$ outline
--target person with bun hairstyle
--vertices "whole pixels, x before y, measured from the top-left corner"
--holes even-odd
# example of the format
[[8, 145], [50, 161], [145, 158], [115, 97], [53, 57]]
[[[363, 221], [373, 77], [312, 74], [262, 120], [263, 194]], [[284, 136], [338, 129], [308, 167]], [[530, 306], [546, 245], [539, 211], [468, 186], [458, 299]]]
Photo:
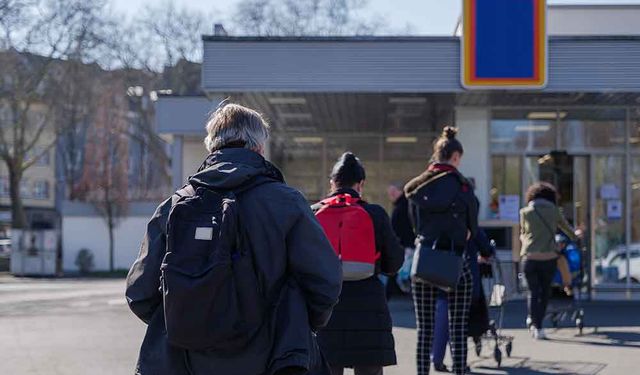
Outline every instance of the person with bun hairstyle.
[[[381, 206], [368, 203], [361, 199], [366, 177], [364, 167], [358, 158], [351, 152], [346, 152], [338, 160], [332, 170], [330, 178], [330, 194], [328, 198], [312, 206], [332, 243], [334, 250], [341, 256], [344, 280], [340, 297], [327, 326], [318, 333], [318, 340], [320, 347], [331, 367], [332, 375], [342, 375], [345, 368], [354, 368], [355, 375], [383, 375], [383, 367], [393, 365], [397, 363], [391, 320], [386, 298], [385, 288], [378, 277], [379, 274], [394, 275], [400, 268], [404, 260], [404, 251], [394, 233], [387, 213]], [[346, 253], [368, 252], [372, 255], [369, 270], [359, 276], [355, 270], [367, 262], [348, 262], [352, 257]], [[360, 248], [365, 244], [371, 244], [369, 249]], [[347, 267], [356, 265], [355, 269]]]
[[[464, 152], [462, 144], [456, 139], [457, 129], [450, 127], [445, 127], [441, 136], [435, 141], [432, 159], [426, 171], [409, 182], [405, 187], [405, 193], [410, 203], [410, 214], [418, 237], [415, 243], [429, 249], [435, 244], [439, 248], [450, 249], [463, 256], [463, 269], [456, 287], [445, 294], [448, 301], [450, 345], [453, 363], [452, 372], [458, 374], [466, 374], [468, 321], [472, 297], [472, 278], [467, 251], [467, 241], [475, 237], [478, 226], [478, 204], [471, 184], [458, 170]], [[417, 375], [429, 374], [431, 364], [430, 356], [434, 331], [434, 316], [436, 301], [441, 289], [418, 279], [413, 279], [412, 284], [416, 314], [418, 340], [417, 351]]]

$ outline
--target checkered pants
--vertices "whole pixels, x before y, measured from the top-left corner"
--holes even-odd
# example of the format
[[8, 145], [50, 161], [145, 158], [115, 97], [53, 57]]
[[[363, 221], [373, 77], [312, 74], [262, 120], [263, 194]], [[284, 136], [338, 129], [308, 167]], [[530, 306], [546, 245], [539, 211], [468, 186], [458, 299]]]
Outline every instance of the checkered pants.
[[[453, 374], [464, 374], [467, 360], [467, 342], [468, 322], [472, 296], [472, 275], [468, 264], [465, 259], [463, 270], [460, 281], [456, 289], [448, 293], [450, 343], [453, 365]], [[417, 375], [428, 375], [430, 368], [430, 357], [434, 327], [434, 318], [436, 299], [440, 289], [419, 281], [413, 281], [412, 284], [416, 316], [418, 340], [417, 347]]]

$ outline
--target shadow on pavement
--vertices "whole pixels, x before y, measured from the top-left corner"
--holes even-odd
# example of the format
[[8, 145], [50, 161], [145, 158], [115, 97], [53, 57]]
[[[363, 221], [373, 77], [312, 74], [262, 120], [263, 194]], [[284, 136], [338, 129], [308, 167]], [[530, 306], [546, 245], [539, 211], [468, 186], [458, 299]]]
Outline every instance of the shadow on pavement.
[[598, 375], [606, 366], [606, 364], [585, 362], [534, 361], [527, 358], [521, 358], [511, 357], [508, 361], [498, 368], [490, 366], [485, 366], [472, 363], [472, 374], [498, 374], [521, 375], [567, 374], [580, 375]]
[[[612, 327], [640, 327], [640, 321], [638, 315], [640, 308], [640, 303], [601, 301], [595, 302], [587, 302], [583, 303], [582, 307], [585, 311], [585, 331], [590, 333], [589, 329]], [[404, 296], [397, 296], [389, 300], [389, 305], [393, 315], [394, 326], [406, 328], [415, 328], [415, 319], [412, 300], [408, 297]], [[507, 329], [520, 329], [525, 328], [525, 321], [527, 314], [526, 303], [523, 301], [513, 301], [504, 305], [504, 318], [502, 328]], [[560, 322], [560, 328], [571, 329], [575, 329], [575, 324], [569, 319]], [[496, 316], [499, 312], [500, 308], [493, 308], [489, 311], [491, 316]], [[639, 341], [635, 339], [630, 340], [626, 339], [626, 341]], [[551, 325], [548, 321], [546, 324]]]
[[561, 343], [580, 345], [588, 345], [610, 347], [628, 347], [640, 349], [640, 333], [632, 332], [608, 331], [595, 331], [591, 333], [587, 332], [582, 336], [578, 336], [571, 338], [558, 338], [554, 337], [549, 340], [551, 341]]

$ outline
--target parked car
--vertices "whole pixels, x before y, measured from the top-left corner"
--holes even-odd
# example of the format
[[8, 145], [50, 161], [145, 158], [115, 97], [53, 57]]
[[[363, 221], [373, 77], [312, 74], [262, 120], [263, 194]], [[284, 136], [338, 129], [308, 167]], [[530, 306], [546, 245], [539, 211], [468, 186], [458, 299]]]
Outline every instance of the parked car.
[[613, 269], [617, 275], [618, 281], [626, 282], [627, 272], [627, 255], [629, 258], [629, 275], [633, 283], [640, 283], [640, 243], [630, 244], [628, 255], [627, 254], [627, 248], [624, 246], [619, 246], [610, 250], [607, 255], [602, 261], [602, 271]]

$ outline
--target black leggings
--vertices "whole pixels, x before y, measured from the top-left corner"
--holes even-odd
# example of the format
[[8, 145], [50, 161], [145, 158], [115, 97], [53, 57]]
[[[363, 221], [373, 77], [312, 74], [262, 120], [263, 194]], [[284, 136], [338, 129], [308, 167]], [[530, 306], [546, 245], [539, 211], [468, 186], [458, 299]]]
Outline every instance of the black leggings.
[[543, 261], [535, 260], [526, 260], [524, 264], [524, 271], [529, 290], [528, 307], [529, 316], [531, 317], [533, 326], [537, 328], [542, 328], [544, 317], [545, 317], [548, 303], [551, 292], [551, 285], [557, 269], [557, 259], [552, 259]]

